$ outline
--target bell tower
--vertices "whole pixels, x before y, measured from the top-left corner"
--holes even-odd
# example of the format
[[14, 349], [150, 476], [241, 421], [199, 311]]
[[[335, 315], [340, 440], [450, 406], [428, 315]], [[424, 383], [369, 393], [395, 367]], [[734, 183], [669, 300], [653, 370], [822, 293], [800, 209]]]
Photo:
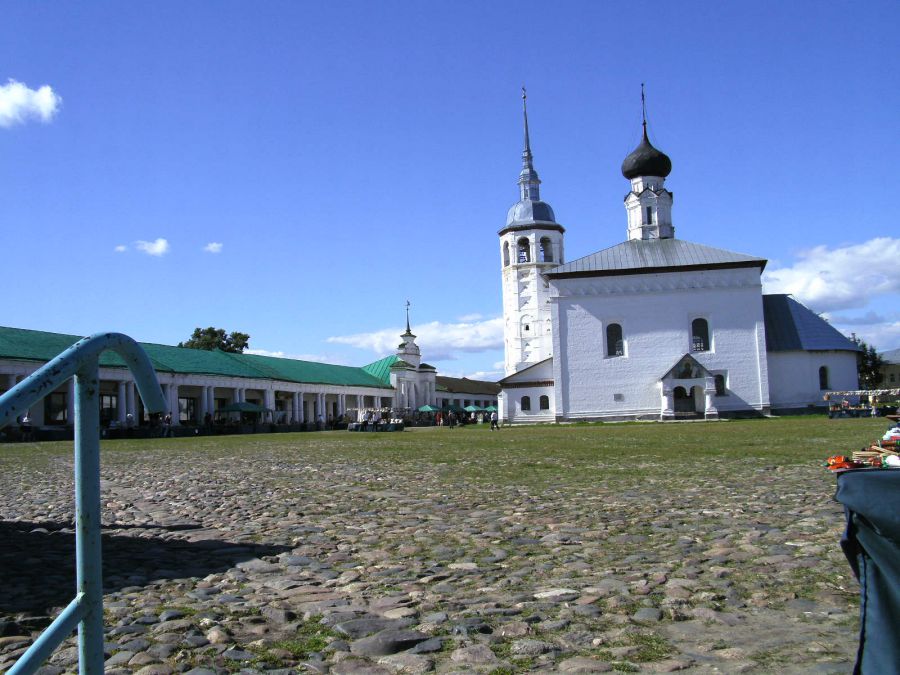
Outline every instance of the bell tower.
[[642, 83], [641, 99], [642, 103], [642, 139], [638, 146], [624, 160], [621, 168], [623, 176], [630, 181], [631, 189], [624, 199], [627, 216], [627, 235], [629, 240], [645, 240], [674, 238], [674, 227], [672, 223], [672, 212], [673, 194], [664, 187], [665, 180], [671, 171], [672, 166], [670, 158], [651, 144], [648, 138], [645, 99]]
[[555, 216], [550, 205], [540, 199], [540, 180], [534, 168], [530, 142], [526, 102], [526, 92], [523, 87], [524, 148], [522, 155], [522, 167], [518, 181], [521, 199], [509, 209], [505, 227], [498, 232], [500, 246], [504, 324], [505, 375], [507, 376], [552, 356], [552, 330], [549, 286], [541, 274], [564, 262], [563, 237], [565, 229], [555, 221]]

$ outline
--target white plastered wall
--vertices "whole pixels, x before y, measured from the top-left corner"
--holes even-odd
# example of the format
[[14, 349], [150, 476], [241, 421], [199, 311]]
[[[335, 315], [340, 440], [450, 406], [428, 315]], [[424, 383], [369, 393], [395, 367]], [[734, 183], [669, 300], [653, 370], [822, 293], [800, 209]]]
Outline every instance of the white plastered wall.
[[[715, 406], [719, 413], [765, 411], [769, 407], [768, 366], [765, 356], [765, 335], [758, 267], [733, 269], [552, 280], [551, 287], [554, 296], [555, 342], [554, 375], [558, 416], [564, 419], [653, 418], [661, 415], [660, 378], [686, 353], [690, 353], [708, 370], [726, 375], [727, 395], [716, 397]], [[710, 326], [711, 350], [691, 353], [691, 322], [696, 318], [705, 318]], [[606, 357], [605, 328], [610, 321], [622, 324], [626, 356]]]

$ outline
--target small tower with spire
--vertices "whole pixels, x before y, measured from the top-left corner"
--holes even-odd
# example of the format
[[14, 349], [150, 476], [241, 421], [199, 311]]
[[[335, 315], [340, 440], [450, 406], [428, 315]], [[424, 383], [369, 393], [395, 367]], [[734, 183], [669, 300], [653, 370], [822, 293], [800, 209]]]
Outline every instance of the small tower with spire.
[[564, 262], [563, 237], [565, 229], [556, 222], [552, 208], [540, 198], [540, 180], [533, 163], [527, 112], [527, 94], [523, 86], [522, 92], [524, 131], [524, 146], [522, 154], [522, 168], [517, 181], [520, 199], [509, 210], [505, 226], [498, 233], [499, 237], [503, 285], [502, 289], [504, 313], [505, 374], [509, 375], [552, 356], [551, 309], [549, 287], [542, 273]]
[[407, 299], [406, 306], [406, 331], [401, 336], [402, 341], [398, 347], [397, 356], [403, 361], [415, 368], [419, 368], [421, 361], [421, 355], [419, 346], [415, 342], [416, 336], [411, 332], [409, 320], [409, 313], [410, 303]]
[[671, 171], [672, 167], [671, 161], [667, 155], [657, 149], [650, 143], [647, 130], [647, 121], [644, 88], [642, 83], [641, 88], [642, 118], [642, 139], [638, 146], [624, 160], [621, 168], [623, 176], [631, 181], [631, 191], [624, 197], [628, 226], [627, 233], [630, 240], [646, 240], [674, 238], [674, 227], [672, 223], [672, 213], [673, 194], [664, 187], [665, 179]]

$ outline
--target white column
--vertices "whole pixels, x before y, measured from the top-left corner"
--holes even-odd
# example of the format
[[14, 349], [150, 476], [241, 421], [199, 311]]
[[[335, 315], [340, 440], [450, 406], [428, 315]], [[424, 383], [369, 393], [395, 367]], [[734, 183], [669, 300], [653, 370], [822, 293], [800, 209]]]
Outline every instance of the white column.
[[714, 403], [715, 389], [713, 384], [713, 388], [707, 388], [704, 390], [705, 396], [705, 409], [704, 413], [706, 418], [710, 419], [718, 417], [717, 409]]
[[673, 388], [664, 385], [662, 389], [662, 406], [661, 417], [665, 418], [674, 416], [674, 399]]
[[208, 410], [211, 414], [215, 414], [215, 385], [210, 385], [208, 393]]
[[128, 381], [126, 384], [126, 408], [127, 406], [126, 415], [131, 413], [135, 426], [138, 423], [136, 407], [137, 402], [136, 397], [135, 385], [133, 381]]
[[127, 402], [126, 383], [124, 380], [118, 382], [117, 393], [117, 419], [120, 426], [124, 426], [126, 419], [126, 410]]
[[302, 391], [298, 393], [298, 404], [297, 423], [305, 423], [305, 408], [304, 395]]
[[291, 402], [291, 422], [294, 423], [298, 422], [298, 392], [293, 392]]
[[180, 414], [178, 398], [179, 392], [179, 385], [174, 383], [170, 387], [171, 414], [172, 418], [172, 426], [178, 426], [180, 423]]

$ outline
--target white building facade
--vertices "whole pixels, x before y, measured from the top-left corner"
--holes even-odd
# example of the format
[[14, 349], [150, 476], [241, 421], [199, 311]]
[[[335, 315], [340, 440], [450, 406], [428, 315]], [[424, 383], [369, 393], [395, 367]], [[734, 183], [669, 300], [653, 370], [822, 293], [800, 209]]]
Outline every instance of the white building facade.
[[[564, 230], [556, 223], [550, 206], [537, 200], [537, 174], [533, 170], [526, 116], [524, 167], [519, 179], [520, 201], [510, 209], [506, 225], [500, 232], [506, 350], [506, 377], [501, 381], [500, 414], [507, 422], [699, 418], [766, 415], [773, 410], [799, 410], [822, 405], [826, 390], [857, 387], [855, 345], [806, 308], [786, 296], [763, 296], [760, 277], [767, 260], [677, 239], [672, 217], [673, 196], [665, 186], [672, 162], [649, 142], [645, 121], [641, 143], [623, 162], [622, 172], [631, 187], [625, 198], [626, 241], [567, 263], [562, 258]], [[506, 254], [545, 235], [560, 257], [542, 264], [522, 253], [513, 258]], [[525, 335], [524, 327], [541, 332]], [[546, 329], [551, 344], [542, 340]], [[766, 334], [770, 323], [774, 337]]]

